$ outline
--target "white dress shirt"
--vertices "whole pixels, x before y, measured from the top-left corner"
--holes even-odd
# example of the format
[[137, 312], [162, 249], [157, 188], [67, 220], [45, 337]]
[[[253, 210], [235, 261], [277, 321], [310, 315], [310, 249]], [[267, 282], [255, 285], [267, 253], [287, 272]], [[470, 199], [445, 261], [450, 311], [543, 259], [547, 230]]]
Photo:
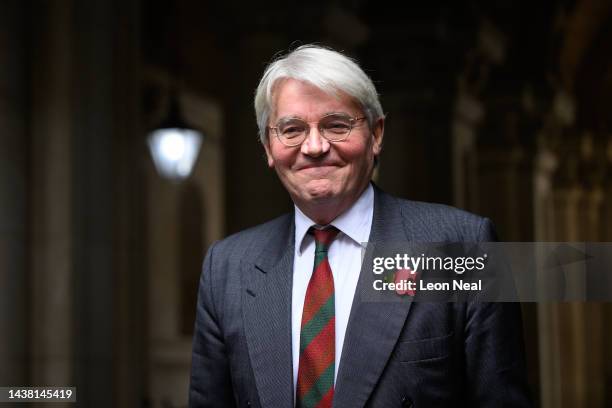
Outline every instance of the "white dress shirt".
[[[361, 243], [367, 242], [369, 238], [373, 216], [374, 192], [371, 183], [355, 203], [348, 210], [332, 221], [331, 225], [335, 226], [340, 231], [329, 248], [328, 253], [328, 259], [334, 279], [335, 297], [335, 367], [334, 380], [337, 376], [348, 321], [361, 267]], [[301, 322], [305, 297], [309, 281], [313, 271], [315, 245], [313, 236], [307, 233], [309, 228], [317, 224], [308, 217], [295, 205], [295, 249], [293, 275], [292, 302], [292, 351], [294, 396], [296, 390], [299, 364], [300, 338]]]

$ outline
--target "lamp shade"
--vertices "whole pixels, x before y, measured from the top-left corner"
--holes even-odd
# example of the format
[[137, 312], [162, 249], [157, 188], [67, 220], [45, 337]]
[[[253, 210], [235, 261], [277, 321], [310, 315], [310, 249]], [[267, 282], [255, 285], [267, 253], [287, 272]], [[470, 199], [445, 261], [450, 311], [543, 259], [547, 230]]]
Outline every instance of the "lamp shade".
[[156, 168], [160, 175], [166, 178], [178, 181], [187, 178], [191, 173], [200, 149], [203, 137], [201, 133], [196, 130], [185, 128], [161, 128], [151, 132], [148, 137], [148, 145]]
[[172, 98], [168, 118], [152, 131], [148, 135], [147, 142], [153, 161], [158, 172], [161, 176], [175, 181], [179, 181], [188, 177], [191, 173], [198, 156], [203, 140], [203, 136], [201, 132], [187, 125], [181, 117], [177, 100], [176, 98]]

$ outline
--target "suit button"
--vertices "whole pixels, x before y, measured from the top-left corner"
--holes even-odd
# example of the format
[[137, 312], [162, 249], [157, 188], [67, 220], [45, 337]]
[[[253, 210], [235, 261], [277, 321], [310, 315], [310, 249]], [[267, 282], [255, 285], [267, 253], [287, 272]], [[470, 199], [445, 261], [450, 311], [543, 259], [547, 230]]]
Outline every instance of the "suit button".
[[412, 408], [413, 406], [412, 401], [407, 397], [405, 396], [401, 398], [402, 407], [407, 408]]
[[246, 404], [247, 407], [251, 407], [251, 402], [249, 401], [247, 401]]

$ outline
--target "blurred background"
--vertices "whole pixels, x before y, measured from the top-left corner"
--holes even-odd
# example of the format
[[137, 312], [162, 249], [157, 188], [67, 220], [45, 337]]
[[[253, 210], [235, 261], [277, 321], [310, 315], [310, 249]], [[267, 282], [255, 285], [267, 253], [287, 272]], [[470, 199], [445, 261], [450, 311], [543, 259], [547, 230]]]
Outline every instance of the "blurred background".
[[[251, 98], [266, 64], [279, 51], [310, 42], [331, 46], [356, 58], [377, 84], [387, 116], [385, 144], [376, 180], [384, 190], [409, 199], [442, 202], [491, 217], [505, 241], [612, 241], [612, 2], [604, 0], [476, 1], [393, 2], [380, 0], [239, 2], [204, 0], [159, 1], [123, 0], [2, 0], [0, 16], [0, 385], [76, 385], [80, 407], [186, 407], [197, 286], [202, 259], [210, 242], [283, 213], [292, 205], [273, 172], [268, 169], [258, 139]], [[612, 407], [612, 306], [604, 303], [523, 304], [529, 380], [538, 407]], [[203, 136], [194, 138], [193, 165], [165, 168], [153, 159], [150, 133], [178, 117]], [[175, 160], [188, 148], [187, 139], [179, 142], [157, 149]]]

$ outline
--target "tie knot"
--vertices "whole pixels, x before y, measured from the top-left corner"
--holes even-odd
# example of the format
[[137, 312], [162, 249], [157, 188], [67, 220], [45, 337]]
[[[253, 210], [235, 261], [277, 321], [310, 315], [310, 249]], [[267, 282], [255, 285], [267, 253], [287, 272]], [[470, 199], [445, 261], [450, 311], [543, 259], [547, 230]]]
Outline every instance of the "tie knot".
[[314, 235], [316, 247], [316, 251], [326, 251], [332, 242], [340, 231], [336, 227], [332, 226], [328, 226], [323, 229], [318, 229], [311, 227], [309, 232]]

